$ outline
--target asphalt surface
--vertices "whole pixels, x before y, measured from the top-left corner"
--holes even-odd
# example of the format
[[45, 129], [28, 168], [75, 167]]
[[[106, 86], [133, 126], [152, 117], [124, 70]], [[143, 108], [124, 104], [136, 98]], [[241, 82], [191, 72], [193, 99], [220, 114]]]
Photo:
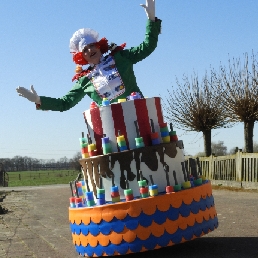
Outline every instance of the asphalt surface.
[[[68, 185], [53, 185], [55, 186], [33, 187], [0, 188], [0, 192], [7, 191], [5, 199], [0, 204], [4, 208], [8, 209], [8, 213], [0, 215], [0, 257], [17, 258], [38, 257], [51, 258], [72, 258], [81, 257], [75, 251], [72, 241], [68, 218], [68, 210], [70, 190]], [[213, 194], [215, 199], [215, 206], [218, 214], [219, 226], [216, 230], [202, 237], [192, 241], [170, 247], [148, 252], [129, 255], [119, 257], [137, 258], [135, 257], [176, 258], [192, 257], [194, 258], [207, 257], [211, 258], [216, 257], [239, 258], [237, 257], [252, 258], [258, 258], [258, 192], [238, 192], [226, 190], [213, 190]]]

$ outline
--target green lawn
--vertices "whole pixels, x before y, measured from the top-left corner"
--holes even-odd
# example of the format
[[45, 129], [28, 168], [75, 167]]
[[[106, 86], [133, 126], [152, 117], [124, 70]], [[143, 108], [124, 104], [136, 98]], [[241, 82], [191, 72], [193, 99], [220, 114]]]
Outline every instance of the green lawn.
[[15, 186], [38, 186], [42, 185], [61, 184], [69, 184], [69, 182], [75, 180], [79, 172], [78, 171], [66, 170], [48, 170], [46, 171], [26, 171], [12, 172], [8, 172], [9, 180], [8, 186], [12, 187]]

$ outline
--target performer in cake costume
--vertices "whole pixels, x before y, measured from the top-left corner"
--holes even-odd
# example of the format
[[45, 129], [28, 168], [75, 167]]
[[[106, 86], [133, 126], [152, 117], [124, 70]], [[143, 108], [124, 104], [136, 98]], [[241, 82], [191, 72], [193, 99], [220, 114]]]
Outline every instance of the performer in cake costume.
[[42, 110], [65, 111], [73, 107], [87, 94], [93, 101], [89, 109], [83, 112], [87, 133], [87, 137], [82, 133], [80, 140], [82, 158], [80, 162], [83, 169], [83, 180], [77, 179], [70, 183], [71, 193], [69, 212], [70, 227], [75, 248], [81, 256], [90, 257], [122, 255], [147, 251], [177, 244], [192, 240], [210, 232], [217, 228], [218, 222], [212, 191], [211, 184], [202, 174], [200, 165], [191, 167], [191, 172], [185, 162], [183, 142], [179, 140], [171, 124], [169, 128], [163, 117], [160, 97], [145, 98], [137, 84], [133, 69], [133, 65], [150, 55], [156, 48], [161, 27], [161, 21], [155, 17], [155, 0], [146, 0], [146, 3], [141, 5], [145, 10], [148, 17], [144, 41], [138, 46], [125, 50], [125, 43], [120, 46], [108, 42], [106, 38], [99, 39], [97, 32], [91, 29], [81, 29], [75, 32], [70, 40], [70, 51], [73, 55], [73, 61], [77, 64], [76, 73], [72, 80], [76, 82], [72, 89], [64, 96], [60, 98], [38, 96], [32, 85], [30, 90], [23, 87], [16, 88], [19, 95], [36, 104], [36, 108]]
[[[146, 12], [148, 18], [146, 28], [146, 33], [145, 40], [139, 46], [128, 49], [123, 49], [125, 45], [119, 46], [112, 44], [109, 45], [107, 39], [103, 38], [98, 40], [99, 34], [95, 31], [88, 28], [79, 30], [75, 32], [70, 40], [70, 51], [73, 55], [73, 61], [79, 65], [90, 65], [84, 71], [81, 66], [77, 67], [77, 74], [73, 79], [78, 81], [73, 88], [64, 96], [58, 99], [42, 96], [38, 96], [33, 87], [29, 90], [23, 87], [19, 87], [16, 89], [19, 95], [37, 104], [37, 108], [42, 110], [65, 111], [74, 107], [86, 94], [98, 104], [102, 103], [103, 97], [114, 103], [118, 98], [127, 98], [133, 92], [142, 97], [144, 97], [137, 84], [133, 69], [133, 65], [142, 60], [152, 53], [156, 47], [161, 26], [161, 21], [155, 17], [155, 0], [146, 0], [146, 5], [142, 5]], [[109, 51], [109, 54], [105, 54]]]

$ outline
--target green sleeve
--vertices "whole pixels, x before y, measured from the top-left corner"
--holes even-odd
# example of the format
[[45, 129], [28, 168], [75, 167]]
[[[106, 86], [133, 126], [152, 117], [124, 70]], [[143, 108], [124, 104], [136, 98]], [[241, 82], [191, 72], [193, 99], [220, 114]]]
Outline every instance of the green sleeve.
[[46, 110], [58, 111], [62, 112], [68, 110], [73, 107], [78, 103], [81, 101], [81, 100], [86, 94], [90, 96], [93, 94], [94, 89], [89, 80], [86, 76], [82, 78], [81, 78], [66, 95], [60, 98], [54, 98], [42, 96], [40, 96], [41, 104], [39, 108], [37, 109]]
[[156, 21], [147, 20], [146, 31], [145, 38], [143, 42], [138, 46], [137, 47], [133, 47], [130, 49], [124, 50], [120, 52], [123, 57], [128, 59], [134, 64], [144, 59], [152, 53], [155, 49], [157, 45], [158, 39], [158, 35], [160, 34], [161, 26], [161, 20], [157, 19], [156, 20]]

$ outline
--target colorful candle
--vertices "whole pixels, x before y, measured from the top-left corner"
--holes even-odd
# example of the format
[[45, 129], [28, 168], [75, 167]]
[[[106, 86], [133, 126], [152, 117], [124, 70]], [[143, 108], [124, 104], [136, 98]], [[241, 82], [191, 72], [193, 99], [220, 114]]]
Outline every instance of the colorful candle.
[[124, 193], [126, 201], [130, 201], [134, 199], [133, 192], [133, 190], [129, 188], [129, 184], [127, 179], [125, 182], [126, 182], [126, 190], [125, 188]]
[[119, 191], [118, 186], [117, 187], [114, 183], [114, 175], [112, 176], [112, 180], [111, 195], [112, 203], [120, 202], [120, 195]]
[[76, 197], [71, 197], [69, 198], [70, 202], [70, 206], [71, 208], [75, 208], [76, 207], [75, 198]]
[[102, 106], [106, 106], [110, 105], [110, 101], [106, 98], [103, 98], [102, 101]]
[[181, 162], [182, 169], [184, 176], [184, 180], [186, 181], [182, 183], [183, 188], [186, 189], [191, 188], [190, 176], [188, 170], [186, 166], [185, 168], [185, 162]]
[[104, 134], [102, 140], [102, 146], [103, 154], [105, 155], [109, 153], [112, 153], [112, 149], [109, 139], [110, 138], [105, 136], [107, 135]]
[[152, 196], [157, 196], [158, 194], [158, 187], [155, 183], [154, 185], [154, 182], [151, 174], [150, 177], [151, 185], [149, 187], [149, 195]]
[[135, 138], [136, 144], [136, 148], [146, 147], [145, 146], [143, 139], [140, 135], [139, 130], [138, 123], [139, 122], [135, 121], [134, 122], [135, 125], [137, 138]]
[[128, 150], [126, 143], [126, 141], [124, 137], [124, 135], [120, 135], [120, 131], [118, 131], [117, 142], [118, 146], [120, 151], [123, 151]]
[[170, 185], [169, 174], [168, 175], [169, 171], [169, 167], [166, 163], [166, 165], [164, 165], [164, 170], [166, 174], [166, 177], [167, 185], [165, 189], [166, 191], [166, 193], [170, 193], [174, 191], [174, 190], [173, 186]]
[[163, 143], [168, 143], [170, 142], [170, 138], [169, 131], [167, 125], [167, 123], [163, 123], [160, 128], [160, 131]]
[[76, 208], [80, 208], [83, 207], [83, 202], [82, 198], [78, 197], [76, 197], [75, 200], [75, 204]]
[[178, 137], [177, 136], [176, 131], [173, 130], [172, 122], [171, 124], [170, 122], [170, 130], [169, 135], [170, 137], [170, 141], [178, 141]]
[[83, 137], [79, 138], [81, 150], [82, 158], [87, 158], [89, 157], [88, 150], [88, 142], [87, 138], [84, 137], [84, 132], [82, 132], [82, 136]]
[[140, 177], [140, 181], [138, 181], [139, 189], [140, 194], [141, 198], [145, 198], [149, 196], [149, 193], [147, 185], [147, 181], [143, 179], [142, 171], [140, 169], [139, 171]]
[[99, 182], [99, 189], [97, 189], [97, 205], [102, 205], [106, 203], [105, 196], [105, 189], [103, 189], [102, 177], [100, 175]]
[[160, 141], [158, 132], [155, 132], [154, 124], [152, 119], [150, 119], [151, 123], [152, 133], [151, 132], [151, 137], [152, 145], [155, 145], [160, 144]]

